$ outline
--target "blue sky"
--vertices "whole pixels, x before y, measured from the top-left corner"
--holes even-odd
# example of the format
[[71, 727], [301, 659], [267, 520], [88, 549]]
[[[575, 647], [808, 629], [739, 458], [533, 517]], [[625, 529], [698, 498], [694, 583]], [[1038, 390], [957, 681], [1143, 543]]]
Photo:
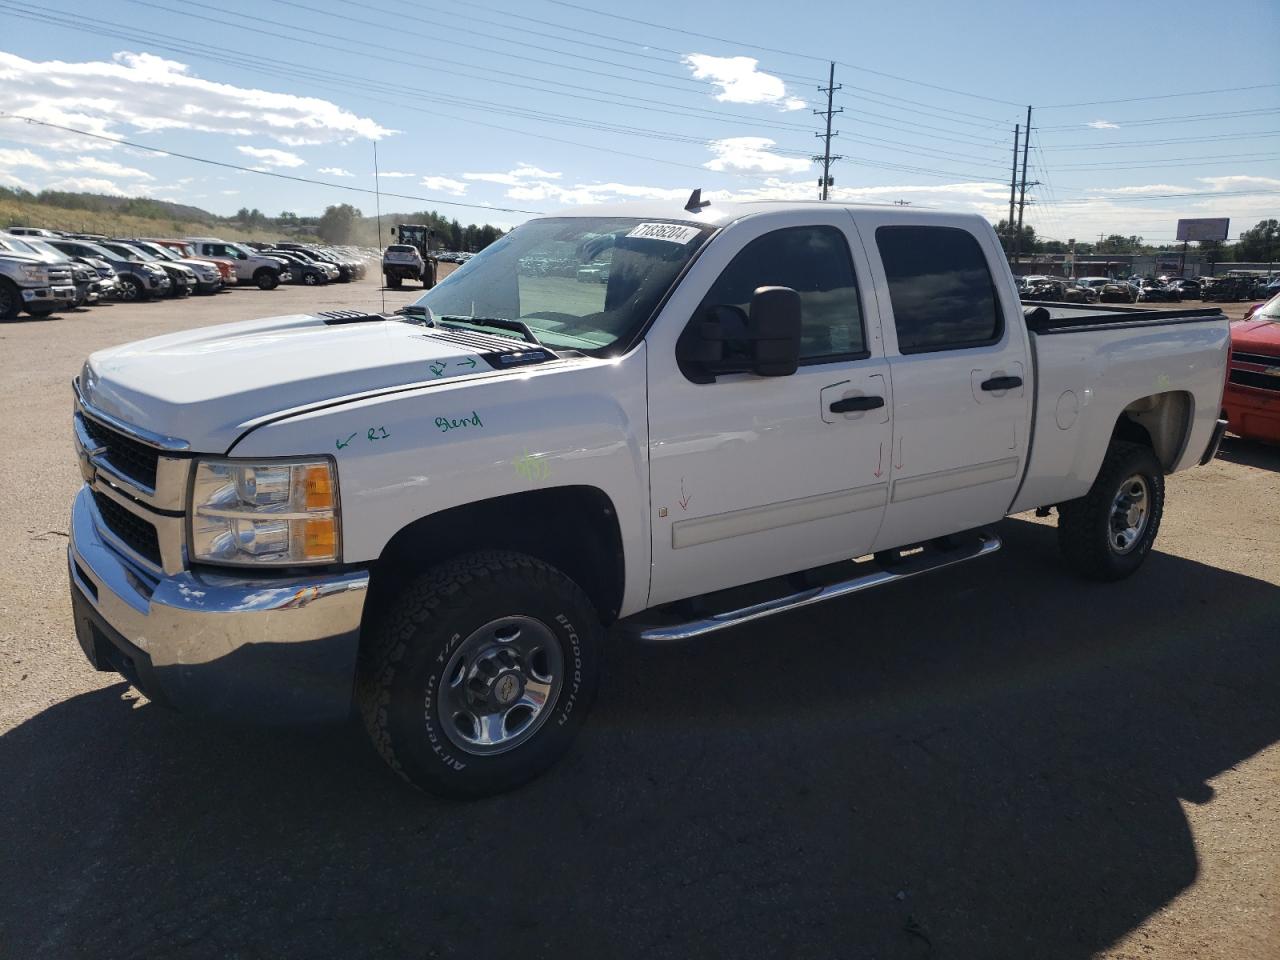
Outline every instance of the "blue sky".
[[[1028, 220], [1045, 237], [1085, 239], [1110, 231], [1171, 240], [1178, 217], [1230, 216], [1233, 236], [1280, 207], [1280, 3], [1248, 0], [1217, 9], [1200, 3], [852, 3], [670, 2], [577, 4], [552, 0], [473, 0], [468, 4], [351, 0], [0, 0], [0, 110], [195, 156], [366, 189], [373, 186], [372, 140], [377, 139], [382, 190], [427, 200], [384, 198], [384, 210], [432, 207], [466, 222], [518, 223], [529, 214], [584, 202], [682, 197], [696, 185], [709, 197], [815, 197], [819, 92], [829, 59], [836, 59], [837, 96], [836, 198], [980, 211], [995, 220], [1007, 210], [1013, 126], [1034, 106]], [[329, 203], [350, 202], [372, 213], [374, 197], [168, 157], [0, 118], [0, 184], [150, 195], [229, 213], [243, 206], [313, 215]]]

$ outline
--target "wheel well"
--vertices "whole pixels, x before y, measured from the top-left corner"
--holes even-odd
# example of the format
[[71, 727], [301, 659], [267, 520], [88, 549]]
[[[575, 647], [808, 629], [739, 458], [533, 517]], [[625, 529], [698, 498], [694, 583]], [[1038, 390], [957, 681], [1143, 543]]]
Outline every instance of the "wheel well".
[[1129, 404], [1122, 412], [1113, 428], [1112, 441], [1121, 440], [1145, 445], [1153, 450], [1166, 472], [1171, 472], [1183, 452], [1188, 437], [1193, 407], [1191, 394], [1181, 391], [1173, 391], [1144, 397]]
[[534, 556], [551, 564], [575, 581], [587, 594], [605, 624], [614, 621], [620, 608], [624, 583], [624, 555], [616, 513], [608, 496], [596, 487], [564, 486], [482, 500], [423, 517], [402, 528], [388, 543], [373, 568], [365, 618], [384, 608], [402, 585], [430, 567], [464, 553], [482, 549], [507, 549]]

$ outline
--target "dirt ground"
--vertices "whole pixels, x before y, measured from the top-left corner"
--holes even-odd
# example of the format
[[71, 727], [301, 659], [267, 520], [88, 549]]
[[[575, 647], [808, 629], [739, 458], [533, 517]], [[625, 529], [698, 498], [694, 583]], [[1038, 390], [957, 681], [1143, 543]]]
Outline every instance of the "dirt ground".
[[[382, 306], [374, 280], [348, 286], [241, 290], [188, 302], [116, 305], [0, 327], [0, 958], [691, 957], [940, 958], [1278, 958], [1280, 946], [1280, 450], [1229, 439], [1211, 465], [1170, 478], [1165, 521], [1151, 559], [1130, 582], [1101, 586], [1069, 578], [1056, 552], [1053, 522], [1021, 516], [1000, 524], [1006, 547], [991, 559], [688, 646], [654, 649], [615, 645], [591, 723], [566, 761], [522, 791], [470, 805], [448, 805], [414, 792], [383, 769], [355, 728], [278, 731], [223, 729], [155, 707], [85, 662], [72, 633], [65, 562], [67, 511], [80, 481], [69, 442], [70, 381], [92, 349], [165, 331], [300, 310]], [[387, 292], [388, 308], [419, 293]]]

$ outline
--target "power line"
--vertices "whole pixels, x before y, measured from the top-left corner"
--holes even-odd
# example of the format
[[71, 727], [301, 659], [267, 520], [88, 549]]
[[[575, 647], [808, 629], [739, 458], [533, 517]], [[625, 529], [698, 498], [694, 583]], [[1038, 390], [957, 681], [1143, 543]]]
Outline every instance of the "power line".
[[[760, 45], [713, 35], [696, 32], [604, 11], [564, 0], [548, 0], [556, 5], [652, 28], [731, 45], [815, 61], [830, 60], [815, 55]], [[896, 75], [837, 60], [836, 64], [851, 69], [956, 95], [1012, 106], [1022, 106], [1013, 102]]]
[[1198, 137], [1149, 140], [1124, 141], [1109, 143], [1087, 143], [1055, 144], [1043, 147], [1048, 150], [1089, 149], [1089, 150], [1112, 149], [1135, 146], [1148, 146], [1190, 143], [1204, 143], [1243, 140], [1266, 137], [1280, 136], [1280, 131], [1265, 131], [1245, 134], [1227, 134]]
[[[377, 190], [294, 175], [258, 169], [237, 164], [164, 149], [121, 138], [110, 137], [55, 123], [0, 110], [0, 119], [12, 119], [85, 137], [171, 157], [268, 177], [372, 195], [378, 195]], [[534, 215], [540, 215], [542, 211], [502, 207], [395, 193], [383, 193], [384, 196], [429, 203], [466, 208]]]
[[1095, 203], [1101, 200], [1108, 200], [1120, 202], [1211, 197], [1246, 196], [1280, 195], [1280, 190], [1243, 190], [1239, 191], [1213, 191], [1139, 195], [1131, 194], [1116, 196], [1098, 196], [1079, 198], [1070, 198], [1058, 201], [1060, 205], [1076, 205], [1086, 203]]
[[[1214, 121], [1248, 118], [1273, 114], [1280, 112], [1280, 108], [1261, 108], [1248, 110], [1223, 112], [1207, 114], [1198, 114], [1129, 120], [1118, 120], [1113, 127], [1120, 129], [1138, 126], [1161, 125], [1175, 123]], [[1083, 127], [1090, 127], [1092, 123], [1072, 123], [1039, 128], [1043, 131], [1053, 132], [1065, 130], [1078, 130]], [[1110, 127], [1095, 127], [1094, 129], [1110, 129]]]
[[1074, 107], [1104, 105], [1178, 98], [1266, 89], [1280, 86], [1280, 83], [1268, 83], [1246, 86], [1145, 96], [1047, 105], [1040, 107], [1040, 109], [1058, 109]]
[[[1276, 157], [1274, 152], [1219, 155], [1208, 155], [1200, 157], [1183, 157], [1161, 158], [1160, 166], [1180, 164], [1184, 161], [1191, 161], [1187, 165], [1192, 165], [1204, 162], [1215, 162], [1227, 160], [1274, 161]], [[1140, 162], [1133, 160], [1115, 160], [1109, 161], [1057, 164], [1059, 169], [1074, 168], [1109, 167], [1120, 169], [1117, 164], [1135, 164], [1135, 167], [1124, 167], [1123, 169], [1135, 168], [1146, 169], [1152, 168], [1149, 162]]]

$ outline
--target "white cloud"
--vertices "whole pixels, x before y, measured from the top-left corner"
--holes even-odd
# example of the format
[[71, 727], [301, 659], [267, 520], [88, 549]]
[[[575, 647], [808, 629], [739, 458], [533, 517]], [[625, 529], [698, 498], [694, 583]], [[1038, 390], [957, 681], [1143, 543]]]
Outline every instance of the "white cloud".
[[120, 196], [130, 195], [128, 191], [112, 181], [102, 178], [83, 178], [71, 177], [58, 180], [45, 184], [42, 189], [73, 192], [84, 192]]
[[719, 172], [730, 171], [755, 171], [763, 173], [802, 173], [810, 167], [811, 161], [805, 158], [786, 157], [770, 151], [776, 141], [761, 137], [737, 137], [713, 141], [708, 144], [709, 149], [716, 154], [715, 158], [703, 164], [708, 169]]
[[322, 167], [318, 169], [318, 173], [339, 177], [354, 177], [353, 173], [341, 167]]
[[528, 164], [520, 163], [512, 170], [504, 173], [500, 172], [470, 172], [462, 175], [465, 180], [488, 182], [511, 186], [534, 180], [559, 180], [563, 173], [547, 171]]
[[1229, 175], [1213, 177], [1200, 177], [1196, 180], [1209, 185], [1215, 190], [1240, 189], [1247, 189], [1255, 187], [1263, 189], [1275, 189], [1280, 188], [1280, 179], [1262, 176], [1244, 175]]
[[419, 184], [433, 191], [448, 193], [455, 196], [462, 196], [466, 191], [469, 185], [462, 181], [438, 175], [430, 175], [422, 178]]
[[[175, 129], [248, 137], [268, 137], [289, 146], [341, 142], [357, 138], [381, 138], [396, 132], [325, 100], [205, 80], [192, 74], [186, 64], [145, 53], [119, 52], [109, 61], [34, 61], [0, 51], [0, 110], [115, 137]], [[111, 144], [32, 125], [5, 124], [8, 137], [64, 150], [111, 150]]]
[[1091, 188], [1090, 192], [1095, 193], [1121, 195], [1130, 194], [1162, 194], [1194, 192], [1194, 188], [1162, 183], [1109, 188]]
[[141, 180], [154, 180], [151, 174], [138, 168], [125, 166], [118, 163], [87, 155], [71, 159], [52, 159], [28, 149], [0, 149], [0, 168], [28, 167], [49, 173], [64, 172], [80, 172]]
[[1120, 128], [1118, 124], [1104, 120], [1099, 119], [1086, 123], [1085, 126], [1096, 129], [1118, 129]]
[[[245, 155], [261, 161], [264, 166], [276, 168], [296, 168], [304, 165], [303, 159], [293, 153], [273, 148], [262, 148], [240, 145], [236, 149]], [[253, 169], [262, 169], [260, 166]]]
[[379, 174], [380, 178], [411, 178], [418, 175], [414, 173], [395, 171], [381, 171]]
[[803, 101], [787, 93], [785, 83], [777, 77], [757, 69], [759, 61], [750, 57], [717, 57], [705, 54], [691, 53], [681, 60], [690, 68], [695, 79], [708, 80], [721, 90], [715, 97], [717, 101], [750, 104], [771, 104], [788, 111], [803, 109], [805, 105]]

